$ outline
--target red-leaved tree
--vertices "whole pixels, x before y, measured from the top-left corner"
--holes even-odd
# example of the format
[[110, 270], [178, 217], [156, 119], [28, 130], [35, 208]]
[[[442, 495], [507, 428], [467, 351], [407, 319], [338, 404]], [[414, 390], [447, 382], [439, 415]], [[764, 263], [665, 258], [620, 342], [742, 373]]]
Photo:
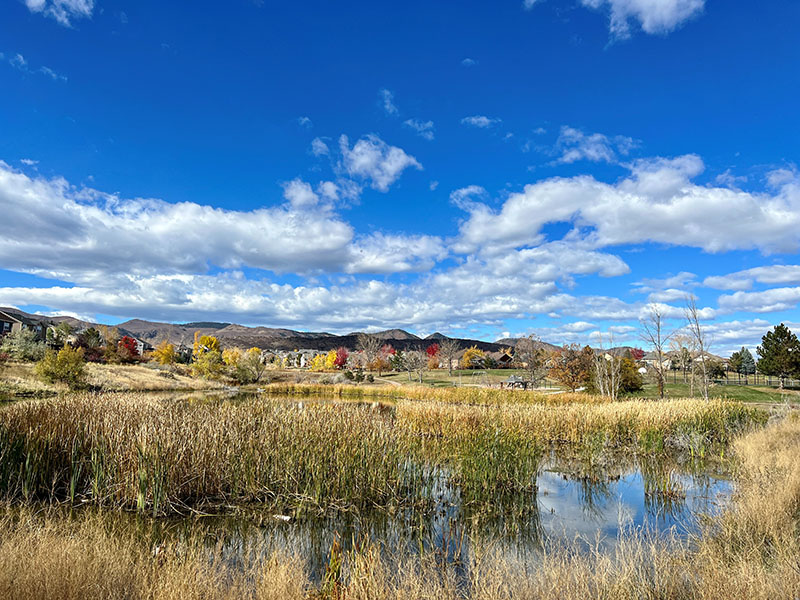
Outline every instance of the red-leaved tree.
[[337, 369], [341, 369], [345, 367], [349, 356], [347, 349], [343, 347], [341, 347], [336, 350], [336, 357], [334, 361], [334, 364]]

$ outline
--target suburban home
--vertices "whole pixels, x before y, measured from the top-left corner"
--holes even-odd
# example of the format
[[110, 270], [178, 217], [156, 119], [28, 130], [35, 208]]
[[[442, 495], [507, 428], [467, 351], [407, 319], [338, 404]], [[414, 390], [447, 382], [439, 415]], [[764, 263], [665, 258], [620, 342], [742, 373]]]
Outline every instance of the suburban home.
[[47, 321], [28, 317], [18, 313], [13, 313], [5, 311], [0, 311], [0, 336], [12, 333], [16, 333], [24, 329], [30, 330], [34, 332], [38, 340], [44, 340], [48, 323]]

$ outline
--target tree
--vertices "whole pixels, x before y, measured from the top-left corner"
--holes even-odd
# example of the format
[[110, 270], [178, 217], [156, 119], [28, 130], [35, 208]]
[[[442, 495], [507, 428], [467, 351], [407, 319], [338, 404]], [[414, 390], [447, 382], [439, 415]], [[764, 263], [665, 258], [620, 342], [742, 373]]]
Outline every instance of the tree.
[[796, 335], [782, 323], [774, 327], [773, 331], [766, 333], [762, 338], [762, 344], [756, 349], [759, 357], [758, 370], [762, 373], [769, 376], [776, 376], [780, 378], [780, 388], [783, 390], [785, 379], [797, 376], [800, 372], [800, 343]]
[[460, 367], [463, 369], [479, 369], [484, 367], [484, 362], [487, 354], [475, 346], [473, 346], [465, 350], [460, 360]]
[[429, 370], [438, 368], [440, 363], [439, 356], [440, 345], [437, 343], [433, 343], [425, 348], [425, 353], [428, 358], [428, 364], [427, 366]]
[[643, 389], [643, 379], [641, 374], [638, 369], [637, 363], [630, 352], [621, 358], [620, 379], [620, 392], [625, 393], [631, 393]]
[[517, 341], [514, 351], [514, 357], [515, 361], [526, 373], [527, 378], [534, 386], [544, 379], [546, 373], [545, 364], [547, 355], [541, 342], [538, 337], [531, 335]]
[[582, 349], [578, 344], [571, 344], [552, 351], [551, 360], [550, 375], [560, 383], [574, 392], [580, 387], [585, 386], [590, 383], [594, 358], [594, 352], [588, 345]]
[[454, 361], [457, 360], [461, 349], [460, 344], [457, 340], [447, 338], [440, 341], [439, 346], [439, 357], [446, 362], [449, 375], [452, 376], [452, 366]]
[[119, 358], [117, 350], [120, 336], [117, 328], [100, 325], [100, 332], [105, 344], [104, 358], [108, 362], [118, 362]]
[[700, 313], [696, 304], [696, 300], [694, 296], [688, 296], [685, 311], [685, 317], [687, 321], [689, 334], [699, 355], [701, 370], [701, 380], [703, 396], [705, 400], [709, 400], [709, 384], [708, 351], [710, 346], [710, 342], [707, 337], [705, 329], [701, 324]]
[[423, 375], [427, 369], [428, 361], [428, 357], [425, 352], [417, 350], [412, 350], [405, 353], [404, 362], [405, 367], [409, 374], [409, 380], [412, 373], [416, 374], [419, 383], [423, 383]]
[[647, 312], [641, 322], [642, 326], [641, 335], [642, 340], [651, 347], [654, 354], [654, 364], [652, 365], [655, 372], [659, 393], [661, 399], [665, 398], [665, 376], [666, 366], [665, 347], [672, 335], [673, 334], [666, 331], [662, 310], [660, 306], [656, 304], [651, 304], [648, 308]]
[[2, 344], [0, 344], [0, 352], [6, 354], [10, 357], [22, 361], [37, 361], [42, 359], [45, 353], [46, 348], [45, 344], [37, 340], [36, 335], [32, 330], [26, 329], [21, 329], [19, 331], [5, 335], [2, 339]]
[[645, 354], [644, 350], [637, 348], [633, 348], [629, 351], [630, 353], [630, 358], [635, 362], [640, 362], [644, 358]]
[[224, 371], [225, 365], [219, 341], [215, 336], [200, 335], [199, 332], [195, 332], [193, 348], [193, 357], [192, 370], [193, 374], [209, 379], [218, 378]]
[[62, 349], [57, 352], [51, 349], [47, 350], [42, 360], [37, 363], [35, 369], [36, 374], [45, 381], [65, 383], [71, 388], [81, 387], [85, 381], [84, 360], [83, 349], [74, 349], [66, 344]]
[[745, 376], [747, 384], [747, 377], [756, 373], [756, 366], [755, 361], [750, 351], [746, 348], [742, 348], [740, 352], [742, 358], [742, 362], [741, 366], [742, 372]]
[[169, 343], [166, 339], [159, 343], [155, 350], [153, 352], [153, 359], [160, 364], [166, 366], [171, 366], [175, 364], [177, 360], [177, 353], [174, 344]]
[[67, 342], [67, 340], [72, 333], [73, 329], [67, 321], [62, 321], [55, 326], [47, 328], [46, 339], [48, 345], [55, 348], [62, 348]]
[[325, 356], [325, 370], [333, 370], [336, 368], [337, 352], [336, 350], [330, 350]]
[[262, 358], [262, 353], [260, 348], [252, 347], [243, 354], [238, 363], [236, 374], [237, 379], [243, 383], [257, 383], [265, 376], [267, 369], [267, 364]]
[[85, 349], [85, 358], [90, 361], [99, 362], [103, 356], [103, 339], [99, 330], [93, 327], [89, 327], [78, 335], [77, 342], [78, 346]]
[[344, 369], [347, 364], [349, 353], [347, 349], [343, 347], [341, 347], [336, 350], [336, 356], [334, 362], [334, 367], [337, 369]]
[[117, 345], [117, 352], [119, 359], [123, 362], [130, 363], [134, 362], [140, 358], [140, 355], [137, 342], [134, 338], [126, 335], [120, 339]]
[[364, 333], [360, 333], [357, 337], [357, 348], [364, 353], [368, 369], [377, 370], [380, 377], [384, 366], [382, 362], [378, 361], [382, 346], [382, 340], [376, 336]]

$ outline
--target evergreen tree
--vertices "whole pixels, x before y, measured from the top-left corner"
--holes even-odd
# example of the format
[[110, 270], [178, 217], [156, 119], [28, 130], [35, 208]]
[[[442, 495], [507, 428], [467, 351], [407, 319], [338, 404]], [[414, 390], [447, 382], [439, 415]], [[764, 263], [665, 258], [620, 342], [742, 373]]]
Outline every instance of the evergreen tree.
[[759, 356], [758, 368], [764, 375], [780, 377], [780, 387], [783, 388], [785, 379], [796, 376], [800, 373], [800, 340], [782, 323], [762, 337], [762, 344], [756, 349]]

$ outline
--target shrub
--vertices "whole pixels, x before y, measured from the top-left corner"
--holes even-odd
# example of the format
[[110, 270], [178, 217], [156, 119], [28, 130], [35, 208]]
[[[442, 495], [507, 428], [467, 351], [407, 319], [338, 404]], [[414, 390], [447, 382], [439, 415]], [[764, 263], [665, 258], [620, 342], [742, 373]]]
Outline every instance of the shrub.
[[60, 351], [47, 350], [42, 360], [37, 363], [35, 370], [39, 377], [48, 382], [58, 382], [67, 384], [72, 388], [77, 388], [83, 386], [85, 382], [85, 373], [84, 369], [85, 363], [82, 349], [74, 349], [67, 344]]
[[45, 344], [37, 340], [36, 335], [33, 331], [26, 329], [20, 331], [8, 334], [2, 338], [2, 344], [0, 344], [0, 351], [15, 359], [25, 361], [37, 361], [43, 358], [45, 351]]

